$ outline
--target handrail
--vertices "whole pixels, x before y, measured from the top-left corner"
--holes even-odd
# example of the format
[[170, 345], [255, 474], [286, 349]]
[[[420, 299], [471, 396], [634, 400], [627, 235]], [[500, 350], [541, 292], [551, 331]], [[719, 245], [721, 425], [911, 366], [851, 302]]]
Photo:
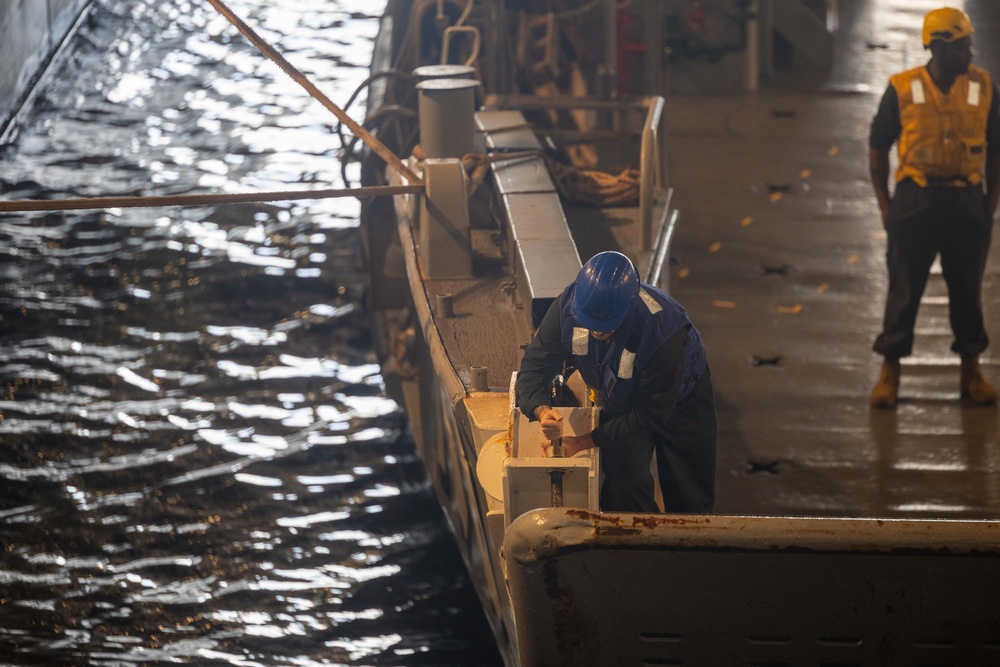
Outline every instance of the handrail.
[[[663, 277], [663, 268], [666, 264], [669, 256], [669, 250], [676, 228], [679, 212], [675, 209], [671, 210], [670, 205], [672, 197], [672, 190], [668, 190], [668, 195], [663, 208], [663, 214], [655, 248], [651, 258], [645, 282], [658, 287], [669, 293], [669, 272]], [[665, 281], [662, 285], [661, 278]]]
[[653, 96], [624, 100], [610, 100], [565, 96], [548, 96], [544, 97], [527, 95], [510, 94], [512, 95], [490, 95], [485, 101], [485, 106], [497, 110], [570, 110], [579, 109], [602, 110], [619, 110], [623, 108], [630, 108], [639, 109], [646, 108]]
[[660, 96], [647, 96], [633, 100], [605, 100], [590, 98], [576, 98], [564, 96], [552, 97], [531, 97], [516, 95], [492, 96], [486, 100], [486, 107], [504, 110], [571, 110], [576, 109], [599, 110], [619, 110], [623, 108], [646, 109], [646, 115], [641, 134], [640, 165], [640, 193], [639, 197], [640, 219], [640, 249], [645, 252], [652, 246], [652, 218], [656, 191], [666, 189], [666, 157], [665, 134], [661, 127], [664, 121], [665, 99]]
[[665, 179], [665, 160], [660, 142], [660, 126], [663, 117], [664, 99], [658, 96], [647, 97], [648, 105], [646, 119], [643, 127], [640, 157], [640, 193], [639, 197], [640, 219], [640, 249], [644, 251], [651, 247], [653, 201], [656, 190], [663, 187]]
[[472, 45], [470, 48], [471, 54], [464, 65], [468, 67], [474, 65], [478, 58], [480, 47], [480, 33], [478, 29], [472, 26], [466, 26], [457, 25], [446, 28], [444, 32], [441, 59], [441, 65], [447, 64], [450, 45], [452, 35], [456, 33], [467, 33], [471, 35]]

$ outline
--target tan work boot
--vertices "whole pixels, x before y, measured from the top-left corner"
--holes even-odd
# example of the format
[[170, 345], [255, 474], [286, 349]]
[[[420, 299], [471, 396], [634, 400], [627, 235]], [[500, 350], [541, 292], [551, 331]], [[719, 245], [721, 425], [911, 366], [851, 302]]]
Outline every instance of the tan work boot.
[[970, 356], [961, 358], [960, 390], [962, 396], [968, 398], [971, 403], [981, 406], [996, 405], [998, 398], [997, 390], [982, 376], [979, 365], [978, 357]]
[[870, 395], [870, 406], [877, 408], [893, 408], [897, 406], [901, 366], [899, 360], [885, 359], [880, 372], [879, 378]]

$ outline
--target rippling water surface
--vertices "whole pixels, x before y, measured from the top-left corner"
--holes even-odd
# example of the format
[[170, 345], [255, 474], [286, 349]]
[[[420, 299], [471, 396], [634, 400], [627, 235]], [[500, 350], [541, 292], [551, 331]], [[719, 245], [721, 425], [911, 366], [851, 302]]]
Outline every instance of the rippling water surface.
[[[357, 237], [358, 201], [340, 199], [277, 204], [6, 215], [0, 218], [0, 661], [10, 665], [196, 664], [201, 665], [498, 665], [491, 637], [395, 404], [386, 398], [367, 334]], [[260, 54], [206, 3], [187, 0], [95, 0], [93, 11], [11, 144], [0, 155], [0, 191], [4, 199], [280, 190], [342, 186], [333, 117]], [[232, 0], [230, 5], [336, 101], [343, 102], [365, 77], [381, 3], [358, 0]]]

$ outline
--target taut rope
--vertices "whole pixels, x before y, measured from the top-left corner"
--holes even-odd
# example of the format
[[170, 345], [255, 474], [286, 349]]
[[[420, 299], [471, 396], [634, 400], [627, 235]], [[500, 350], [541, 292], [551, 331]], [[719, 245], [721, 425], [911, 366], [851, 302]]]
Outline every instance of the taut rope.
[[315, 99], [320, 102], [354, 133], [360, 137], [372, 150], [413, 184], [421, 183], [421, 179], [405, 166], [402, 161], [378, 140], [336, 105], [279, 53], [227, 7], [221, 0], [207, 0], [214, 7], [228, 20], [252, 43], [309, 93]]
[[123, 208], [169, 206], [188, 206], [298, 200], [391, 195], [423, 192], [424, 186], [420, 184], [392, 186], [372, 186], [360, 188], [332, 189], [252, 193], [111, 197], [49, 200], [18, 200], [0, 201], [0, 212], [15, 212]]
[[358, 188], [252, 193], [106, 197], [48, 200], [14, 200], [0, 201], [0, 212], [22, 212], [172, 206], [188, 206], [352, 197], [381, 196], [422, 192], [424, 188], [421, 179], [408, 168], [397, 156], [329, 99], [297, 69], [237, 16], [220, 0], [207, 0], [210, 4], [242, 33], [253, 44], [314, 98], [322, 104], [389, 165], [400, 173], [412, 185], [388, 186], [374, 186]]

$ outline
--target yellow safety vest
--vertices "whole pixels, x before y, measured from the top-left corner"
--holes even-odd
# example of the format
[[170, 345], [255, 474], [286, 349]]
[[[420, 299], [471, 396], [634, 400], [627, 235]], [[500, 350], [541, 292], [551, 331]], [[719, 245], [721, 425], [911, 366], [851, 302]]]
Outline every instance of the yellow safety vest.
[[890, 81], [897, 94], [902, 129], [898, 143], [899, 165], [896, 174], [896, 181], [909, 177], [924, 188], [931, 179], [938, 182], [954, 179], [953, 185], [980, 184], [986, 160], [986, 130], [993, 89], [988, 71], [971, 65], [968, 73], [957, 77], [947, 94], [943, 93], [933, 81], [926, 67], [919, 67], [891, 76]]

